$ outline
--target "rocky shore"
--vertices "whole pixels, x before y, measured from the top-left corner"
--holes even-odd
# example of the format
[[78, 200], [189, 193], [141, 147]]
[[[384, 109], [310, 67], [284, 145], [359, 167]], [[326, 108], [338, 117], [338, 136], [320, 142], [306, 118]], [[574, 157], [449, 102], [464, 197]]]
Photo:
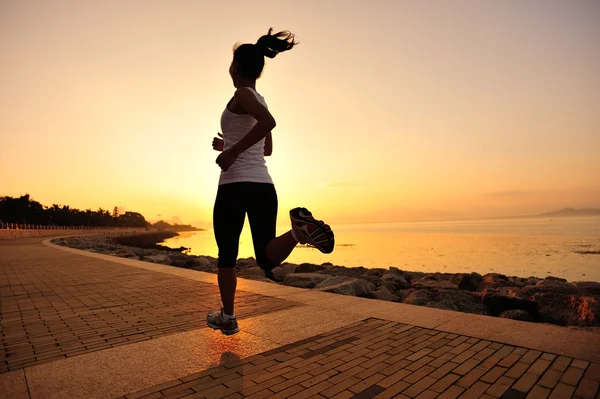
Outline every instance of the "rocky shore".
[[[300, 264], [285, 263], [273, 270], [274, 281], [267, 279], [252, 257], [238, 260], [237, 269], [240, 277], [315, 290], [457, 311], [494, 316], [531, 322], [542, 322], [566, 326], [600, 326], [600, 282], [572, 282], [556, 277], [539, 278], [535, 277], [524, 278], [491, 273], [483, 275], [476, 273], [462, 274], [410, 272], [393, 267], [372, 269], [337, 266], [327, 263], [320, 265], [306, 263]], [[217, 259], [210, 257], [184, 254], [185, 248], [172, 249], [156, 244], [177, 234], [173, 232], [154, 232], [134, 235], [130, 233], [72, 237], [53, 240], [53, 243], [83, 250], [213, 273], [217, 273]]]

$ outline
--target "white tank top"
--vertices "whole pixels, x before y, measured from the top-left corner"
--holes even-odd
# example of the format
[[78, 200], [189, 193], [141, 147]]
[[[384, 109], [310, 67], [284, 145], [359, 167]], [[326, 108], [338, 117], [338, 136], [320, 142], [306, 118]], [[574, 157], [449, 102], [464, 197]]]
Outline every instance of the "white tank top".
[[[240, 154], [231, 167], [226, 171], [221, 171], [219, 185], [240, 182], [273, 183], [267, 168], [264, 157], [264, 153], [265, 139], [264, 138]], [[255, 118], [248, 114], [241, 115], [230, 112], [226, 107], [221, 118], [221, 128], [224, 139], [224, 151], [231, 148], [246, 135], [257, 122]], [[244, 88], [250, 90], [265, 107], [268, 107], [263, 97], [250, 87]]]

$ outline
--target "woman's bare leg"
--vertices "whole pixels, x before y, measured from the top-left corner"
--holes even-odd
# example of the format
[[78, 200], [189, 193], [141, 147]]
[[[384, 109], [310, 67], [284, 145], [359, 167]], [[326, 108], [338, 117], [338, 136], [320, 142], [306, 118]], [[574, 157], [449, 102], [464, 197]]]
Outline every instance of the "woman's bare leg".
[[237, 284], [236, 267], [230, 267], [226, 268], [218, 268], [218, 283], [221, 295], [221, 299], [223, 303], [223, 310], [225, 314], [230, 315], [234, 315], [234, 305], [235, 293]]
[[271, 240], [267, 246], [266, 255], [273, 264], [278, 265], [287, 259], [291, 253], [298, 243], [292, 234], [291, 230], [286, 233], [282, 235]]

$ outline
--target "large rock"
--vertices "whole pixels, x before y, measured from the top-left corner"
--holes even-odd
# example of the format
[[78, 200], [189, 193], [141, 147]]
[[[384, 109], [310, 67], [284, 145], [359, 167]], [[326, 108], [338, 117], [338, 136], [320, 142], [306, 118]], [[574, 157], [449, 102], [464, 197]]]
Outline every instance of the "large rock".
[[368, 298], [394, 302], [398, 302], [399, 301], [399, 297], [391, 292], [390, 292], [387, 288], [383, 287], [379, 289], [378, 290], [369, 292], [367, 295]]
[[499, 290], [491, 289], [486, 289], [481, 296], [481, 302], [489, 309], [491, 313], [495, 315], [511, 309], [520, 309], [526, 311], [535, 316], [539, 310], [538, 304], [534, 301], [524, 297], [517, 291], [513, 289], [497, 289]]
[[427, 279], [423, 278], [419, 278], [412, 281], [412, 288], [417, 289], [453, 289], [457, 290], [458, 286], [450, 281], [444, 280]]
[[282, 282], [288, 274], [294, 273], [296, 269], [296, 265], [294, 264], [292, 264], [286, 263], [272, 269], [273, 278], [277, 281]]
[[135, 253], [126, 248], [121, 248], [117, 251], [117, 255], [120, 257], [137, 260], [141, 259], [135, 254]]
[[207, 271], [211, 271], [216, 272], [217, 270], [217, 265], [205, 257], [199, 256], [201, 257], [196, 257], [192, 258], [190, 265], [190, 268], [197, 270]]
[[375, 290], [375, 285], [372, 283], [363, 279], [344, 276], [339, 276], [335, 277], [331, 277], [319, 283], [316, 287], [319, 291], [335, 293], [353, 296], [366, 296], [371, 291]]
[[576, 282], [572, 283], [576, 288], [584, 294], [587, 295], [600, 295], [600, 282], [584, 281], [580, 282]]
[[532, 285], [536, 285], [538, 282], [542, 281], [542, 279], [535, 277], [531, 277], [527, 279], [525, 279], [524, 284], [524, 286]]
[[482, 281], [479, 285], [477, 291], [483, 291], [489, 288], [512, 287], [519, 286], [519, 284], [516, 284], [514, 280], [510, 279], [506, 276], [501, 274], [495, 273], [489, 273], [481, 277]]
[[554, 324], [565, 325], [592, 326], [600, 326], [600, 296], [566, 295], [547, 292], [535, 294], [534, 298], [540, 306], [540, 315], [543, 321]]
[[184, 268], [188, 268], [188, 266], [191, 266], [190, 262], [185, 260], [172, 260], [171, 262], [171, 266], [174, 266]]
[[464, 274], [459, 276], [456, 282], [459, 289], [464, 290], [472, 291], [476, 291], [479, 285], [483, 280], [482, 276], [478, 273], [472, 273], [468, 274]]
[[300, 288], [312, 288], [330, 277], [322, 274], [312, 273], [292, 273], [287, 275], [286, 275], [283, 281], [284, 285], [292, 286]]
[[247, 258], [238, 259], [236, 263], [236, 268], [239, 270], [249, 268], [258, 267], [257, 263], [255, 259], [251, 257]]
[[145, 256], [141, 259], [144, 261], [163, 264], [167, 265], [171, 265], [171, 260], [168, 255], [162, 254], [157, 254], [155, 255]]
[[408, 304], [438, 308], [476, 314], [487, 314], [485, 306], [477, 302], [473, 295], [467, 291], [455, 290], [431, 289], [411, 289], [401, 302]]
[[142, 258], [146, 256], [150, 256], [154, 255], [159, 254], [159, 251], [154, 249], [148, 249], [133, 247], [131, 247], [131, 251], [137, 255], [138, 257]]
[[307, 263], [303, 263], [299, 265], [295, 268], [295, 273], [313, 273], [322, 271], [326, 269], [326, 266]]
[[191, 267], [195, 265], [195, 260], [194, 258], [184, 254], [174, 252], [174, 253], [168, 255], [171, 260], [171, 265], [174, 266], [185, 268], [187, 268]]
[[339, 277], [345, 277], [358, 278], [366, 280], [370, 282], [375, 285], [379, 285], [380, 278], [377, 273], [371, 272], [371, 269], [368, 269], [361, 266], [359, 267], [350, 267], [336, 266], [330, 265], [332, 266], [327, 266], [323, 273], [330, 276]]
[[532, 286], [527, 286], [523, 287], [520, 291], [523, 295], [530, 296], [540, 293], [552, 293], [565, 295], [576, 294], [581, 294], [580, 290], [574, 285], [564, 281], [554, 278], [547, 278], [540, 281], [536, 284]]
[[192, 264], [192, 265], [187, 268], [189, 268], [193, 270], [211, 273], [215, 273], [217, 272], [217, 268], [211, 265], [201, 264]]
[[532, 317], [527, 311], [519, 309], [510, 309], [512, 310], [507, 310], [503, 312], [499, 315], [499, 317], [504, 318], [515, 320], [531, 322], [535, 322], [534, 321]]
[[386, 272], [381, 276], [380, 283], [382, 286], [389, 287], [394, 292], [398, 290], [410, 287], [404, 276], [404, 274], [397, 269], [393, 270], [390, 267], [390, 270]]
[[252, 267], [248, 268], [242, 269], [236, 275], [243, 278], [247, 278], [251, 276], [258, 276], [265, 277], [265, 273], [261, 268], [257, 267]]

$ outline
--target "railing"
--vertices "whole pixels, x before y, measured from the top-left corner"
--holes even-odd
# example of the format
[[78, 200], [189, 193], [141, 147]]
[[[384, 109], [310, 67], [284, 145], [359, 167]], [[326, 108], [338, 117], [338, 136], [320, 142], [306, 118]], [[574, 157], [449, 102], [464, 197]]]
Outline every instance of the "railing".
[[110, 227], [100, 226], [85, 226], [81, 225], [77, 226], [70, 226], [48, 225], [26, 224], [13, 223], [9, 223], [0, 221], [0, 229], [23, 230], [86, 230], [105, 229]]

